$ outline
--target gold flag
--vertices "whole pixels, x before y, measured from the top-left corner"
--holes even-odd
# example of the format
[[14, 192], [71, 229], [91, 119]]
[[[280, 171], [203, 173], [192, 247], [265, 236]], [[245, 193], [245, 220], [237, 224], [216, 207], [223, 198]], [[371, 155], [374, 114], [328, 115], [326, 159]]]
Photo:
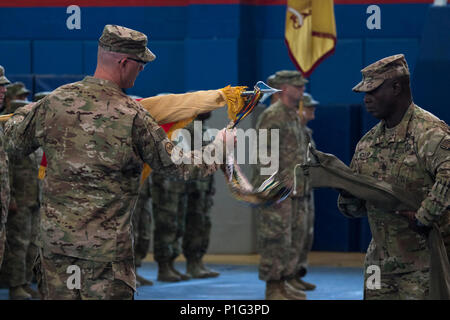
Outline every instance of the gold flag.
[[296, 66], [302, 73], [306, 77], [310, 76], [317, 65], [334, 52], [336, 44], [336, 30], [333, 0], [287, 0], [287, 7], [285, 29], [285, 41], [288, 48], [289, 55]]

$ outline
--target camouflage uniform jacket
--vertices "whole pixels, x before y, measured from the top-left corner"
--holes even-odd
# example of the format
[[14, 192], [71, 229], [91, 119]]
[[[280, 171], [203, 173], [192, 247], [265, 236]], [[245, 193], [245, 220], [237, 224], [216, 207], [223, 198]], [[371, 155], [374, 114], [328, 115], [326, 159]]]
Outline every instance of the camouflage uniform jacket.
[[[444, 231], [448, 227], [450, 199], [449, 194], [450, 168], [450, 139], [448, 126], [433, 115], [413, 104], [408, 109], [400, 123], [394, 128], [386, 129], [383, 121], [370, 130], [358, 143], [350, 167], [358, 173], [374, 177], [386, 182], [403, 186], [405, 191], [414, 194], [421, 194], [423, 201], [420, 208], [416, 214], [417, 219], [423, 224], [428, 225], [433, 221], [438, 221]], [[338, 203], [340, 211], [345, 215], [353, 217], [367, 214], [373, 238], [368, 250], [366, 258], [366, 265], [374, 264], [380, 266], [383, 273], [401, 273], [428, 269], [430, 257], [426, 238], [409, 227], [407, 219], [392, 212], [386, 212], [355, 198], [345, 198], [339, 197]]]
[[[136, 102], [123, 93], [120, 87], [110, 81], [91, 77], [87, 77], [81, 81], [62, 86], [43, 99], [33, 104], [20, 108], [6, 124], [5, 133], [8, 137], [7, 152], [27, 155], [42, 146], [48, 160], [48, 164], [44, 181], [41, 211], [41, 237], [44, 255], [51, 253], [102, 262], [119, 261], [133, 258], [131, 226], [130, 222], [132, 210], [137, 200], [143, 162], [148, 163], [154, 171], [175, 175], [187, 176], [194, 165], [184, 164], [190, 162], [183, 160], [180, 165], [175, 165], [171, 158], [172, 152], [187, 158], [192, 154], [185, 154], [173, 145], [152, 117]], [[204, 175], [217, 170], [217, 165], [209, 165], [199, 165]]]
[[[294, 182], [294, 169], [296, 165], [302, 163], [307, 151], [308, 137], [305, 128], [301, 123], [301, 119], [297, 109], [288, 107], [279, 100], [267, 109], [260, 115], [256, 125], [256, 129], [268, 129], [267, 140], [267, 144], [263, 144], [259, 143], [259, 147], [268, 150], [265, 152], [270, 153], [273, 147], [275, 152], [279, 152], [279, 167], [278, 171], [281, 178], [288, 184], [292, 186]], [[261, 176], [259, 168], [263, 165], [259, 164], [253, 168], [258, 171], [254, 171], [253, 178], [253, 186], [258, 187], [268, 176]], [[279, 138], [278, 145], [272, 146], [272, 134], [274, 129], [279, 129]], [[298, 184], [302, 180], [297, 178], [297, 191], [303, 193], [302, 186]], [[299, 166], [295, 172], [299, 173], [301, 168]]]
[[3, 129], [4, 128], [0, 127], [0, 193], [1, 209], [1, 213], [0, 228], [2, 228], [2, 225], [6, 224], [7, 218], [10, 199], [9, 170], [8, 172], [9, 162], [8, 157], [4, 149], [4, 138]]
[[39, 196], [38, 173], [39, 169], [37, 164], [41, 159], [40, 157], [38, 161], [38, 153], [33, 153], [26, 157], [18, 159], [11, 158], [10, 165], [11, 201], [24, 206], [31, 207], [39, 205]]

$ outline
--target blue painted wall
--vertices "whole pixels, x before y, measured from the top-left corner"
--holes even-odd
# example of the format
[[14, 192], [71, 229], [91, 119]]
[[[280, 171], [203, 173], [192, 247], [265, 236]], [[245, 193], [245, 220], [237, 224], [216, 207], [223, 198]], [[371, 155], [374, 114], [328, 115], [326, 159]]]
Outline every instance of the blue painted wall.
[[[14, 81], [24, 81], [33, 92], [53, 89], [62, 84], [78, 80], [95, 70], [97, 42], [104, 25], [110, 23], [128, 26], [146, 33], [149, 37], [149, 46], [158, 58], [146, 67], [129, 93], [142, 96], [149, 96], [164, 92], [184, 92], [188, 90], [219, 88], [228, 84], [250, 86], [280, 69], [293, 69], [284, 42], [285, 7], [280, 5], [263, 6], [245, 5], [190, 5], [181, 7], [135, 7], [81, 8], [81, 30], [67, 30], [66, 25], [66, 7], [48, 8], [0, 8], [0, 62], [6, 69], [8, 77]], [[361, 79], [360, 69], [385, 56], [398, 53], [405, 54], [412, 72], [413, 92], [416, 102], [448, 122], [450, 115], [444, 95], [450, 86], [449, 68], [450, 20], [448, 14], [449, 7], [432, 11], [429, 4], [381, 4], [381, 30], [367, 30], [366, 25], [366, 5], [335, 5], [335, 11], [338, 39], [335, 53], [323, 62], [313, 73], [307, 88], [322, 105], [317, 111], [317, 119], [311, 123], [319, 150], [337, 154], [344, 162], [349, 163], [357, 140], [377, 121], [368, 116], [361, 106], [363, 96], [352, 92], [351, 88]], [[339, 213], [335, 205], [337, 193], [331, 190], [318, 190], [316, 194], [317, 210], [315, 250], [365, 251], [371, 236], [365, 219], [348, 220]]]

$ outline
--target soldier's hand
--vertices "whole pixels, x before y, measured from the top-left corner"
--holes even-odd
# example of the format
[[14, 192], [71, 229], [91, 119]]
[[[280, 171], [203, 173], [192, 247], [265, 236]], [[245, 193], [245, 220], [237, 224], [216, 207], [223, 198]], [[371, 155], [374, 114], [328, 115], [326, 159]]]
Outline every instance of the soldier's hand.
[[232, 129], [229, 129], [225, 128], [221, 130], [220, 130], [218, 134], [218, 137], [221, 137], [221, 140], [226, 143], [231, 145], [235, 146], [237, 141], [236, 136], [236, 128]]

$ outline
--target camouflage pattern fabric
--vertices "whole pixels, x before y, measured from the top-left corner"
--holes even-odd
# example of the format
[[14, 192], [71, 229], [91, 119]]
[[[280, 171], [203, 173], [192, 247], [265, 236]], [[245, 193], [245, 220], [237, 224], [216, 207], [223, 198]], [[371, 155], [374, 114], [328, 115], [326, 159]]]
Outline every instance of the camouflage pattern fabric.
[[[10, 197], [9, 172], [8, 174], [9, 161], [7, 154], [4, 149], [4, 137], [3, 130], [0, 126], [0, 203], [1, 207], [0, 218], [0, 267], [1, 267], [3, 260], [5, 246], [6, 240], [6, 224], [7, 220]], [[0, 75], [3, 76], [3, 74]]]
[[[307, 216], [307, 204], [309, 200], [305, 197], [291, 196], [279, 204], [257, 209], [257, 228], [258, 248], [261, 255], [259, 270], [259, 278], [266, 281], [271, 280], [278, 280], [295, 276], [299, 270], [301, 252], [304, 252], [308, 231]], [[256, 129], [269, 129], [267, 141], [267, 146], [261, 146], [271, 151], [271, 130], [279, 129], [279, 145], [275, 146], [275, 150], [279, 150], [279, 173], [282, 179], [293, 186], [294, 174], [294, 167], [298, 164], [303, 162], [307, 150], [308, 138], [302, 124], [296, 108], [287, 108], [279, 99], [261, 114], [256, 125]], [[260, 174], [261, 164], [254, 166], [253, 185], [259, 185], [266, 177]], [[308, 194], [309, 190], [303, 190], [303, 185], [299, 185], [297, 189], [300, 195], [304, 192]]]
[[363, 78], [361, 82], [356, 85], [352, 90], [356, 92], [368, 92], [373, 90], [380, 86], [384, 81], [384, 80], [404, 76], [409, 76], [410, 74], [408, 66], [405, 58], [403, 54], [398, 54], [381, 59], [370, 65], [361, 70]]
[[214, 176], [212, 175], [202, 179], [189, 180], [186, 184], [187, 186], [187, 193], [188, 201], [185, 222], [185, 230], [182, 242], [183, 253], [187, 260], [195, 259], [196, 260], [201, 259], [206, 253], [208, 248], [212, 223], [211, 224], [210, 212], [213, 205], [213, 197], [215, 193], [214, 182]]
[[[187, 260], [197, 259], [196, 260], [202, 259], [206, 253], [208, 248], [212, 223], [211, 224], [210, 212], [213, 205], [213, 197], [215, 193], [214, 182], [214, 174], [203, 178], [198, 172], [194, 172], [186, 183], [187, 199], [188, 197], [187, 210], [185, 216], [185, 229], [182, 242], [183, 253]], [[205, 121], [201, 121], [202, 129], [201, 134], [203, 138], [202, 143], [202, 147], [211, 142], [211, 137], [207, 138], [205, 134], [209, 128]], [[189, 131], [192, 137], [194, 137], [194, 121], [184, 128]], [[193, 138], [191, 141], [191, 150], [195, 149]]]
[[37, 241], [39, 222], [39, 189], [37, 176], [38, 170], [39, 156], [34, 153], [24, 158], [20, 159], [11, 158], [10, 168], [10, 180], [11, 202], [16, 204], [17, 210], [10, 210], [6, 227], [7, 229], [7, 246], [5, 251], [4, 262], [1, 272], [2, 280], [6, 281], [10, 287], [14, 287], [26, 284], [31, 281], [32, 273], [32, 265], [38, 252]]
[[136, 267], [140, 267], [142, 263], [142, 259], [146, 257], [150, 247], [151, 233], [151, 219], [152, 219], [150, 183], [151, 184], [149, 177], [143, 183], [139, 192], [139, 197], [133, 215], [133, 233], [134, 241], [135, 259], [135, 263]]
[[[386, 128], [383, 121], [370, 130], [360, 141], [357, 146], [350, 166], [355, 172], [377, 178], [388, 183], [404, 186], [405, 192], [422, 193], [422, 204], [416, 214], [418, 221], [425, 225], [430, 225], [434, 221], [440, 225], [447, 251], [449, 253], [450, 241], [450, 220], [449, 215], [450, 199], [449, 195], [450, 167], [450, 139], [448, 125], [441, 121], [433, 115], [412, 103], [400, 123], [395, 127], [390, 129]], [[373, 237], [368, 249], [365, 261], [365, 266], [376, 265], [380, 267], [382, 276], [391, 274], [399, 276], [395, 279], [400, 279], [402, 274], [410, 273], [429, 269], [430, 255], [426, 236], [411, 229], [406, 218], [388, 211], [380, 209], [355, 198], [339, 196], [338, 207], [343, 214], [350, 217], [367, 215]]]
[[154, 250], [154, 260], [160, 263], [172, 261], [181, 254], [181, 241], [185, 228], [185, 219], [187, 207], [187, 200], [186, 185], [184, 180], [168, 177], [165, 175], [154, 172], [151, 174], [152, 180], [152, 189], [151, 187], [154, 221], [154, 232], [153, 236]]
[[[418, 271], [401, 274], [385, 274], [381, 273], [380, 283], [381, 287], [380, 289], [369, 289], [365, 288], [364, 293], [364, 300], [426, 300], [429, 293], [429, 287], [428, 283], [429, 279], [429, 270]], [[365, 284], [370, 274], [365, 273]]]
[[156, 57], [147, 47], [148, 40], [146, 35], [138, 31], [121, 26], [115, 25], [106, 25], [99, 40], [99, 46], [103, 48], [104, 50], [135, 55], [145, 62], [153, 61]]
[[[132, 261], [108, 262], [98, 262], [86, 260], [55, 254], [50, 254], [46, 258], [41, 252], [35, 264], [35, 271], [38, 284], [38, 289], [41, 295], [44, 300], [132, 300], [134, 296], [133, 284], [128, 282], [135, 274]], [[80, 289], [69, 289], [67, 285], [68, 278], [75, 273], [67, 273], [68, 266], [78, 266], [80, 269]]]
[[[207, 250], [209, 243], [211, 225], [211, 221], [209, 213], [213, 203], [213, 196], [215, 192], [213, 175], [202, 177], [198, 170], [193, 170], [187, 181], [165, 177], [159, 174], [154, 174], [152, 187], [154, 218], [155, 218], [154, 251], [155, 260], [159, 262], [164, 262], [171, 261], [178, 257], [182, 251], [187, 259], [199, 259], [203, 257]], [[189, 132], [191, 139], [190, 150], [194, 150], [194, 121], [184, 128]], [[208, 128], [203, 120], [201, 133], [203, 138]], [[208, 144], [211, 140], [202, 141], [203, 146]]]
[[[81, 81], [61, 86], [43, 99], [18, 109], [5, 125], [5, 133], [8, 137], [7, 151], [19, 155], [27, 155], [42, 146], [48, 161], [47, 171], [43, 184], [40, 231], [44, 257], [55, 254], [96, 262], [109, 262], [132, 261], [134, 257], [131, 228], [131, 214], [137, 200], [143, 162], [148, 163], [155, 172], [187, 178], [194, 167], [198, 167], [204, 176], [217, 170], [217, 165], [197, 164], [192, 153], [185, 153], [174, 145], [148, 112], [123, 92], [120, 87], [110, 81], [91, 77], [87, 77]], [[114, 276], [131, 277], [126, 281], [135, 289], [135, 274], [118, 274]], [[192, 160], [183, 159], [178, 166], [170, 158], [174, 152], [182, 157], [187, 157]], [[206, 147], [215, 149], [217, 145], [213, 143]]]
[[[303, 245], [300, 249], [300, 255], [297, 270], [306, 270], [308, 265], [307, 261], [307, 257], [312, 248], [314, 237], [314, 231], [315, 211], [314, 194], [314, 190], [312, 189], [307, 192], [305, 199], [305, 209], [306, 215], [305, 222], [306, 236], [303, 242]], [[309, 140], [314, 148], [316, 147], [315, 143], [312, 137], [312, 131], [308, 126], [303, 126], [305, 133], [309, 138]]]

